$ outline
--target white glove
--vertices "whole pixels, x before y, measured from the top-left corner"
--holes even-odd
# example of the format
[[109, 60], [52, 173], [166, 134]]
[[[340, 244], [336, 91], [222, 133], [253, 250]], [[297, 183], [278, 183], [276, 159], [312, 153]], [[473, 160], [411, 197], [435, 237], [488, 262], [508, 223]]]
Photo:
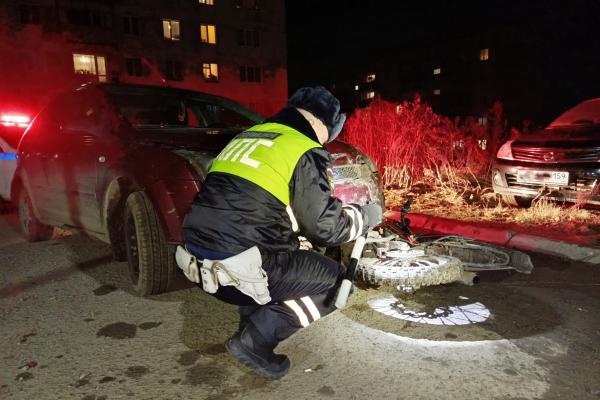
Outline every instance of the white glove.
[[378, 204], [374, 203], [370, 203], [363, 206], [362, 207], [363, 214], [364, 218], [364, 225], [368, 227], [368, 228], [372, 228], [380, 224], [383, 220], [383, 212], [382, 207]]

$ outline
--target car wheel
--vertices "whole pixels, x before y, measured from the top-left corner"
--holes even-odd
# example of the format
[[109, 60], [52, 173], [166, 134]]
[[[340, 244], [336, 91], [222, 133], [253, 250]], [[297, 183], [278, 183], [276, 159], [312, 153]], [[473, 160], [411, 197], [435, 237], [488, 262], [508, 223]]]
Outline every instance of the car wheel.
[[[115, 212], [114, 221], [113, 222], [113, 217], [109, 218], [108, 224], [109, 228], [108, 229], [112, 255], [114, 260], [120, 262], [128, 260], [127, 251], [127, 247], [125, 242], [124, 229], [123, 225], [124, 221], [123, 216], [123, 209], [121, 209], [120, 212]], [[115, 222], [118, 222], [119, 226], [115, 226]]]
[[134, 192], [128, 197], [125, 207], [124, 219], [125, 243], [131, 281], [137, 293], [143, 296], [162, 293], [168, 290], [175, 276], [176, 269], [174, 259], [167, 244], [165, 237], [158, 215], [146, 194], [142, 192]]
[[18, 210], [19, 224], [23, 235], [27, 241], [32, 242], [49, 240], [53, 236], [54, 227], [46, 225], [40, 222], [36, 217], [33, 210], [30, 197], [25, 189], [22, 189], [19, 194], [18, 201]]
[[520, 196], [508, 195], [502, 195], [502, 199], [507, 205], [521, 207], [527, 207], [531, 206], [531, 203], [532, 199], [526, 198]]

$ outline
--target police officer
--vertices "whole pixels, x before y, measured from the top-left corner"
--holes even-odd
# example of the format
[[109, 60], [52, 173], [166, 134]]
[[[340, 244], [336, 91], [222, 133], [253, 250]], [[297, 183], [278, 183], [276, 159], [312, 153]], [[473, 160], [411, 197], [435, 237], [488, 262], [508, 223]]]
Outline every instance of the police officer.
[[235, 137], [214, 161], [204, 183], [183, 223], [183, 233], [186, 249], [199, 259], [223, 260], [257, 245], [262, 257], [262, 267], [267, 275], [271, 302], [260, 306], [251, 298], [232, 286], [221, 286], [214, 295], [222, 300], [240, 306], [240, 330], [225, 344], [230, 353], [241, 362], [267, 378], [276, 379], [286, 374], [290, 365], [288, 356], [273, 353], [276, 346], [295, 332], [333, 311], [335, 294], [344, 276], [344, 266], [316, 252], [299, 249], [298, 234], [320, 247], [331, 247], [353, 240], [381, 221], [381, 207], [374, 204], [361, 207], [354, 205], [343, 206], [340, 200], [332, 196], [327, 170], [331, 167], [329, 154], [321, 145], [332, 141], [340, 133], [346, 117], [340, 113], [340, 102], [322, 86], [301, 88], [290, 97], [286, 106], [275, 115]]

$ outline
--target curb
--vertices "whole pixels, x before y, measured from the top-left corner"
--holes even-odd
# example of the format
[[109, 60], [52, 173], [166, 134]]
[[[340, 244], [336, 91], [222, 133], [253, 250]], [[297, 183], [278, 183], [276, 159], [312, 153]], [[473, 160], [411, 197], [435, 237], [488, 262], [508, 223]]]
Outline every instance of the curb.
[[[588, 247], [538, 236], [520, 233], [501, 228], [481, 227], [468, 222], [448, 219], [423, 214], [411, 213], [409, 217], [412, 228], [423, 229], [443, 234], [464, 236], [504, 247], [562, 257], [572, 260], [594, 264], [600, 264], [600, 249]], [[392, 211], [385, 214], [387, 218], [400, 221], [401, 216], [400, 212]]]

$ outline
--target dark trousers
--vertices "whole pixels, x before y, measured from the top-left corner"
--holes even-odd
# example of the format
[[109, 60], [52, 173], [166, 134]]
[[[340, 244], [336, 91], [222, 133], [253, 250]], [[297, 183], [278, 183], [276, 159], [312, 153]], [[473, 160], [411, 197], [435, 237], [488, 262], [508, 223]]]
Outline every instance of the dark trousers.
[[328, 257], [311, 251], [299, 250], [291, 252], [277, 254], [263, 261], [263, 269], [267, 272], [271, 302], [262, 306], [255, 303], [254, 300], [230, 286], [220, 287], [215, 296], [224, 301], [240, 306], [240, 319], [252, 322], [268, 343], [274, 347], [281, 341], [287, 338], [301, 328], [336, 310], [334, 304], [336, 292], [345, 274], [345, 268]]

